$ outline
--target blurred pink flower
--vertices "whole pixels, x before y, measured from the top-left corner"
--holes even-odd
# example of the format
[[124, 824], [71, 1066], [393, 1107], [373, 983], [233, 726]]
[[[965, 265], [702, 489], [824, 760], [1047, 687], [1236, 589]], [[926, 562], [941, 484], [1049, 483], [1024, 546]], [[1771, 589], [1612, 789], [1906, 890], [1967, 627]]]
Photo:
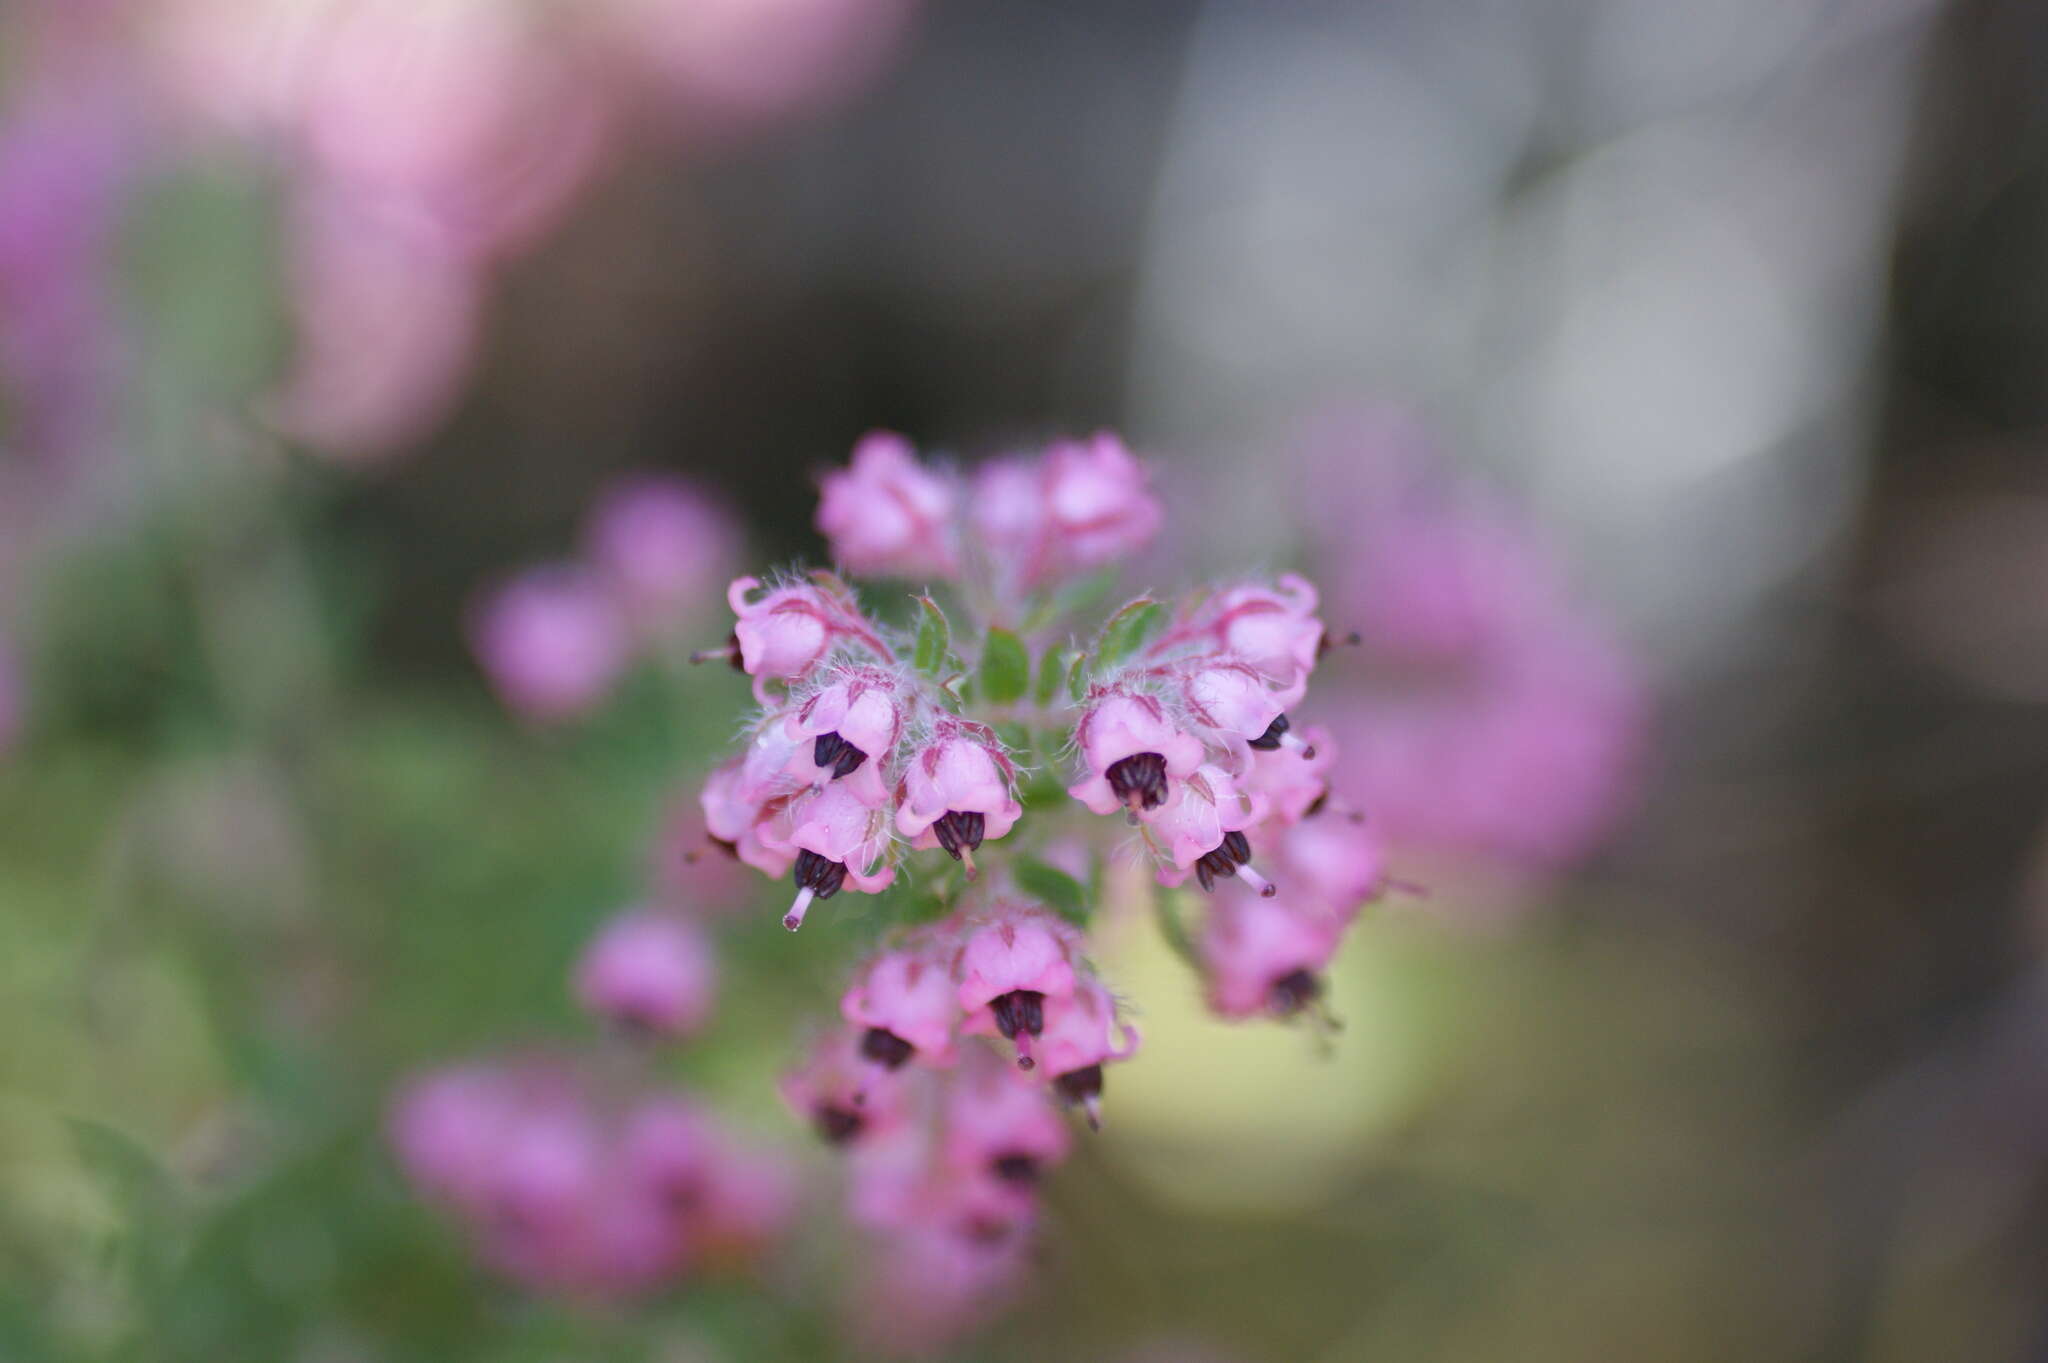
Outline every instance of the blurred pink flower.
[[1308, 457], [1327, 472], [1342, 468], [1346, 477], [1310, 480], [1327, 493], [1310, 512], [1323, 523], [1334, 617], [1357, 629], [1362, 647], [1330, 660], [1337, 673], [1318, 710], [1346, 751], [1338, 785], [1389, 843], [1543, 867], [1569, 863], [1594, 849], [1625, 812], [1633, 795], [1649, 715], [1645, 681], [1598, 616], [1571, 596], [1555, 555], [1500, 498], [1437, 462], [1417, 427], [1393, 414], [1367, 412], [1332, 417], [1315, 434]]
[[1476, 852], [1538, 867], [1565, 864], [1593, 850], [1626, 811], [1633, 797], [1647, 715], [1645, 698], [1631, 671], [1608, 646], [1567, 627], [1524, 639], [1511, 655], [1436, 682], [1331, 696], [1323, 711], [1347, 754], [1339, 784], [1392, 843], [1453, 852]]
[[430, 223], [367, 208], [335, 190], [301, 192], [292, 214], [288, 266], [298, 333], [290, 369], [273, 402], [277, 421], [290, 433], [323, 449], [357, 458], [386, 457], [420, 438], [450, 412], [468, 375], [478, 341], [485, 282], [475, 262]]
[[815, 518], [816, 528], [829, 540], [834, 559], [848, 571], [859, 574], [911, 578], [949, 578], [959, 573], [954, 516], [957, 494], [951, 478], [921, 466], [909, 441], [890, 432], [875, 432], [863, 437], [853, 450], [849, 467], [828, 472], [821, 481], [821, 496]]
[[588, 946], [576, 969], [574, 987], [577, 1000], [588, 1011], [636, 1030], [671, 1038], [695, 1032], [708, 1020], [716, 1000], [718, 969], [712, 947], [703, 929], [680, 914], [643, 910], [630, 911], [611, 920]]
[[1338, 916], [1284, 897], [1270, 899], [1237, 890], [1216, 897], [1199, 947], [1211, 1007], [1222, 1016], [1235, 1019], [1267, 1014], [1286, 1016], [1296, 1013], [1322, 993], [1321, 977], [1342, 938], [1346, 922]]
[[627, 632], [616, 606], [589, 573], [573, 566], [553, 565], [526, 570], [487, 596], [473, 614], [470, 631], [473, 652], [505, 704], [520, 715], [538, 722], [557, 722], [586, 712], [605, 698], [629, 659]]
[[737, 911], [751, 899], [752, 883], [738, 858], [737, 848], [714, 837], [705, 817], [699, 789], [689, 789], [676, 796], [667, 810], [650, 849], [652, 863], [650, 877], [659, 900], [704, 916]]
[[1034, 459], [1014, 457], [992, 461], [978, 469], [970, 490], [968, 520], [991, 560], [990, 566], [1007, 590], [1031, 590], [1062, 576], [1092, 569], [1129, 557], [1148, 545], [1164, 523], [1164, 509], [1150, 490], [1147, 472], [1115, 435], [1103, 431], [1083, 441], [1058, 441]]
[[143, 165], [132, 100], [107, 74], [79, 72], [25, 86], [0, 109], [0, 400], [6, 405], [8, 448], [46, 463], [44, 473], [60, 472], [51, 466], [111, 449], [124, 347], [114, 293], [114, 239], [129, 190]]
[[643, 1096], [621, 1113], [596, 1100], [579, 1074], [562, 1061], [530, 1060], [466, 1065], [428, 1075], [404, 1087], [393, 1104], [388, 1132], [399, 1163], [421, 1193], [445, 1205], [467, 1229], [484, 1259], [528, 1288], [605, 1298], [635, 1295], [670, 1281], [708, 1252], [726, 1259], [752, 1259], [787, 1227], [792, 1182], [781, 1157], [755, 1143], [742, 1148], [710, 1115], [682, 1096]]
[[[405, 0], [352, 0], [327, 7], [315, 26], [299, 33], [291, 81], [281, 89], [290, 103], [277, 111], [288, 146], [300, 153], [295, 172], [355, 202], [422, 219], [459, 254], [476, 261], [525, 247], [551, 226], [603, 156], [610, 120], [609, 85], [592, 68], [569, 34], [551, 29], [541, 8], [489, 0], [446, 0], [424, 5]], [[252, 49], [245, 58], [261, 62], [265, 54]], [[222, 14], [220, 22], [246, 23]]]
[[637, 624], [658, 634], [674, 633], [701, 617], [730, 573], [742, 537], [734, 514], [688, 479], [673, 475], [647, 474], [616, 481], [603, 491], [587, 518], [584, 539], [589, 560], [611, 585]]

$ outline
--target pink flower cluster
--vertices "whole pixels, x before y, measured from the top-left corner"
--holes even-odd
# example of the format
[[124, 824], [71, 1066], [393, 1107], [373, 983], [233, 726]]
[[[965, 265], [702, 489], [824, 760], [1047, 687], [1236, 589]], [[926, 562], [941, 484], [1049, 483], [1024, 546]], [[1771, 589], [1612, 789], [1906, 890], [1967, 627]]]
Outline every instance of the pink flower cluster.
[[691, 482], [672, 475], [637, 475], [606, 488], [586, 520], [582, 557], [525, 569], [489, 592], [472, 612], [469, 634], [474, 654], [503, 701], [511, 710], [535, 722], [555, 722], [586, 713], [604, 700], [639, 649], [660, 649], [697, 621], [702, 602], [736, 556], [739, 536], [725, 507]]
[[1554, 555], [1497, 494], [1439, 464], [1414, 429], [1385, 417], [1353, 414], [1325, 425], [1313, 455], [1333, 476], [1317, 477], [1322, 547], [1333, 589], [1362, 643], [1347, 689], [1333, 697], [1328, 718], [1351, 754], [1340, 785], [1369, 809], [1390, 841], [1403, 846], [1488, 858], [1537, 869], [1566, 864], [1597, 848], [1629, 805], [1649, 717], [1643, 679], [1603, 620], [1570, 593]]
[[1115, 435], [1104, 432], [1083, 441], [1059, 441], [1035, 456], [1013, 456], [988, 462], [969, 480], [919, 463], [908, 440], [878, 431], [856, 445], [849, 468], [825, 476], [816, 522], [841, 567], [854, 574], [917, 579], [949, 579], [983, 574], [1006, 597], [1040, 587], [1063, 576], [1115, 563], [1148, 544], [1162, 526], [1164, 511], [1149, 489], [1147, 474]]
[[734, 581], [727, 595], [737, 623], [721, 655], [751, 676], [759, 706], [737, 751], [705, 780], [700, 804], [707, 838], [741, 863], [794, 884], [782, 923], [793, 931], [840, 892], [881, 895], [904, 882], [930, 911], [894, 930], [856, 967], [840, 1001], [840, 1024], [821, 1035], [782, 1089], [794, 1113], [845, 1156], [852, 1220], [878, 1237], [867, 1298], [885, 1307], [869, 1324], [897, 1341], [947, 1334], [977, 1318], [1015, 1288], [1037, 1219], [1036, 1184], [1072, 1143], [1062, 1108], [1099, 1123], [1107, 1070], [1139, 1047], [1128, 1009], [1088, 962], [1086, 929], [1103, 862], [1116, 850], [1141, 850], [1163, 893], [1210, 892], [1192, 943], [1214, 1010], [1230, 1019], [1320, 1012], [1323, 976], [1346, 930], [1385, 881], [1377, 832], [1329, 791], [1337, 748], [1326, 731], [1293, 723], [1326, 644], [1316, 588], [1297, 576], [1236, 581], [1168, 605], [1140, 597], [1082, 640], [1065, 617], [1061, 581], [1142, 549], [1162, 520], [1145, 471], [1112, 435], [997, 460], [969, 477], [923, 463], [903, 438], [878, 432], [857, 444], [849, 467], [824, 477], [818, 520], [842, 569], [921, 580], [933, 593], [913, 598], [911, 627], [886, 624], [834, 573]]
[[393, 1107], [389, 1138], [411, 1182], [457, 1217], [492, 1267], [530, 1289], [590, 1297], [630, 1297], [668, 1284], [695, 1268], [752, 1262], [781, 1237], [794, 1209], [795, 1184], [786, 1164], [729, 1129], [698, 1103], [670, 1092], [610, 1100], [578, 1068], [557, 1059], [462, 1065], [426, 1076], [403, 1089]]
[[455, 1215], [492, 1267], [532, 1290], [613, 1299], [658, 1289], [699, 1268], [751, 1265], [782, 1235], [795, 1211], [795, 1182], [785, 1159], [730, 1130], [702, 1103], [653, 1082], [650, 1042], [681, 1040], [705, 1026], [716, 1000], [716, 960], [708, 936], [697, 920], [675, 911], [639, 907], [616, 916], [594, 937], [572, 975], [577, 1001], [631, 1045], [602, 1065], [580, 1064], [565, 1056], [460, 1065], [424, 1076], [405, 1088], [393, 1104], [389, 1135], [401, 1166], [417, 1188]]

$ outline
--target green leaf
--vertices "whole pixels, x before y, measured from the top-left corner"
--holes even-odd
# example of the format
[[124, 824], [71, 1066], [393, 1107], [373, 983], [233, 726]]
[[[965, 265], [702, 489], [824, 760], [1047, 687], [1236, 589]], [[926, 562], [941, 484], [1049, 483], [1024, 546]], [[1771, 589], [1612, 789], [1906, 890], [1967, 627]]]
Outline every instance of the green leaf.
[[1040, 602], [1026, 617], [1021, 628], [1021, 633], [1032, 634], [1060, 619], [1088, 610], [1113, 587], [1120, 571], [1112, 566], [1099, 571]]
[[1079, 926], [1087, 926], [1091, 914], [1086, 892], [1080, 882], [1066, 872], [1045, 862], [1026, 857], [1017, 859], [1013, 864], [1013, 874], [1020, 889], [1055, 910], [1062, 917]]
[[1066, 644], [1055, 644], [1048, 647], [1041, 660], [1033, 698], [1036, 705], [1042, 708], [1050, 706], [1067, 676], [1071, 661], [1071, 651]]
[[1088, 658], [1086, 654], [1077, 652], [1074, 656], [1067, 677], [1067, 689], [1072, 700], [1079, 702], [1086, 698], [1089, 681]]
[[981, 698], [994, 705], [1010, 705], [1023, 697], [1030, 686], [1030, 660], [1024, 645], [1014, 633], [999, 627], [991, 627], [984, 644], [979, 673]]
[[119, 1209], [124, 1224], [120, 1244], [124, 1259], [144, 1300], [160, 1303], [169, 1286], [185, 1229], [180, 1196], [171, 1175], [147, 1150], [113, 1127], [83, 1117], [66, 1118], [75, 1152], [82, 1167], [97, 1178], [113, 1205]]
[[1115, 666], [1137, 652], [1165, 621], [1167, 613], [1164, 605], [1149, 597], [1141, 597], [1122, 607], [1102, 628], [1095, 647], [1093, 663], [1098, 670]]
[[918, 672], [930, 677], [938, 677], [945, 671], [950, 645], [950, 627], [946, 615], [928, 595], [916, 597], [920, 607], [920, 616], [913, 653], [913, 665]]

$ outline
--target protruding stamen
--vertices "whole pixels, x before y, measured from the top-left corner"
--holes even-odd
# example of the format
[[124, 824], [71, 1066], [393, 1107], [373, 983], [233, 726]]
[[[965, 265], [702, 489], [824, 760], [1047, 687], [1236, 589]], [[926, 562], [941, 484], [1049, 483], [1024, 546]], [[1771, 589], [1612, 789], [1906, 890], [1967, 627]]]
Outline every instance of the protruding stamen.
[[1014, 1038], [1017, 1055], [1018, 1069], [1029, 1072], [1035, 1068], [1036, 1060], [1031, 1054], [1031, 1032], [1020, 1028]]
[[975, 863], [971, 848], [962, 847], [956, 856], [963, 862], [968, 879], [973, 880], [978, 878], [978, 869]]
[[694, 651], [688, 657], [689, 663], [698, 664], [724, 659], [737, 671], [744, 671], [744, 662], [736, 632], [729, 635], [727, 641], [720, 647]]
[[1087, 1114], [1091, 1129], [1100, 1130], [1099, 1100], [1103, 1085], [1103, 1072], [1099, 1063], [1059, 1075], [1052, 1081], [1054, 1090], [1064, 1102], [1071, 1106], [1081, 1106]]
[[1278, 894], [1277, 886], [1248, 864], [1239, 864], [1235, 872], [1237, 877], [1253, 888], [1263, 898], [1272, 898]]
[[805, 849], [800, 851], [794, 864], [794, 879], [797, 886], [814, 890], [818, 900], [830, 899], [843, 885], [848, 870], [843, 863], [832, 861], [818, 853]]
[[1315, 746], [1307, 743], [1297, 735], [1290, 733], [1282, 736], [1279, 741], [1279, 746], [1298, 753], [1304, 760], [1313, 758], [1316, 754]]
[[1326, 631], [1318, 642], [1318, 657], [1325, 655], [1334, 647], [1354, 647], [1362, 645], [1362, 635], [1354, 630], [1340, 636], [1332, 636]]
[[[1248, 741], [1248, 746], [1256, 750], [1269, 751], [1277, 749], [1282, 743], [1287, 741], [1290, 723], [1287, 715], [1283, 713], [1276, 716], [1259, 736]], [[1294, 739], [1295, 746], [1299, 746], [1300, 740]]]
[[804, 886], [799, 889], [790, 909], [783, 917], [782, 923], [785, 928], [792, 932], [799, 930], [809, 907], [816, 896], [816, 891], [809, 886]]

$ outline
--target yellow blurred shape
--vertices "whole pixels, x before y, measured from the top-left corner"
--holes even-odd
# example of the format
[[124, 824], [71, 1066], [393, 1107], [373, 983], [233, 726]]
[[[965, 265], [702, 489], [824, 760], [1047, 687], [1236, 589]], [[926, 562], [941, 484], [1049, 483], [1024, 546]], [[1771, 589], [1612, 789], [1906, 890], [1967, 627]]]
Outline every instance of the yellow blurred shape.
[[1343, 1029], [1325, 1040], [1308, 1020], [1224, 1022], [1206, 1011], [1198, 974], [1172, 951], [1151, 920], [1150, 907], [1117, 915], [1097, 933], [1097, 964], [1119, 993], [1132, 1000], [1144, 1043], [1136, 1058], [1112, 1070], [1105, 1093], [1104, 1151], [1164, 1198], [1201, 1209], [1282, 1211], [1312, 1207], [1322, 1201], [1346, 1172], [1365, 1159], [1376, 1136], [1411, 1107], [1424, 1074], [1424, 1018], [1416, 1006], [1419, 939], [1396, 924], [1366, 918], [1354, 929], [1331, 972], [1325, 1002]]

